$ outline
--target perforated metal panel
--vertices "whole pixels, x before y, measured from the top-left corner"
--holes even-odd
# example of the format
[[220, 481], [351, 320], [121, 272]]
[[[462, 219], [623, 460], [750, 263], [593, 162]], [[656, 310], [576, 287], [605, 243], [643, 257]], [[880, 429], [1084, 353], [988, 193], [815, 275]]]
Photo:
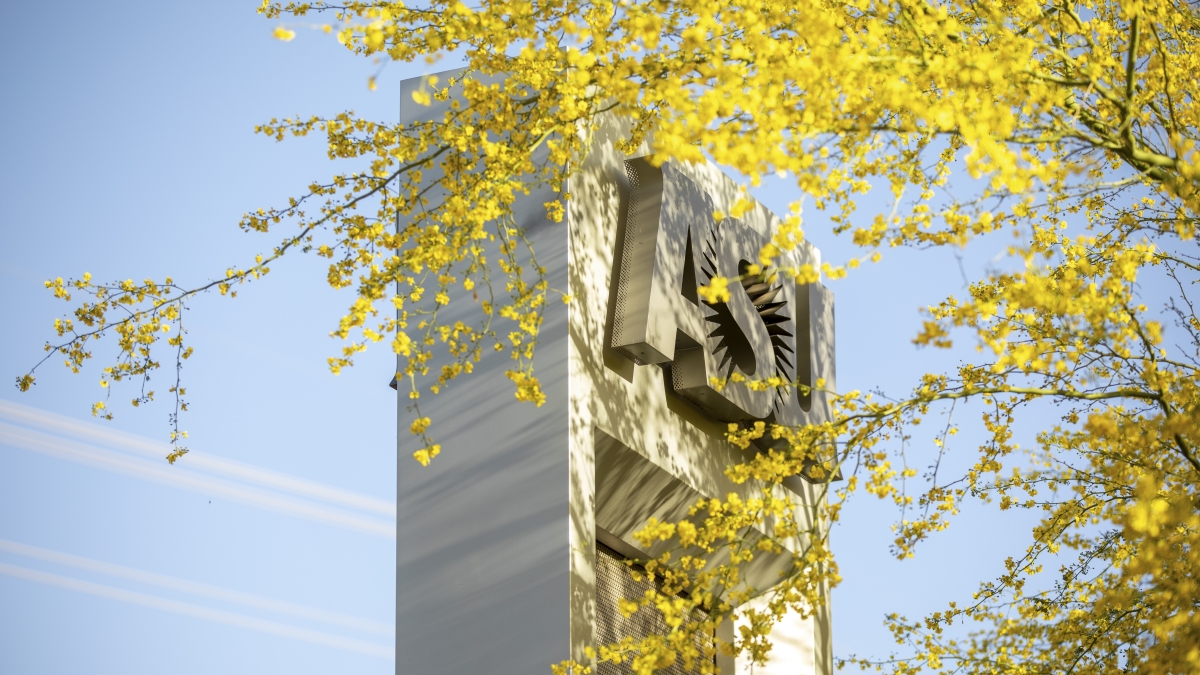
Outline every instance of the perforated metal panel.
[[[625, 637], [641, 638], [654, 634], [662, 634], [669, 630], [660, 612], [652, 607], [643, 608], [628, 618], [624, 617], [618, 609], [619, 599], [636, 600], [641, 598], [648, 589], [661, 590], [661, 585], [649, 580], [640, 566], [633, 567], [644, 575], [640, 581], [634, 580], [630, 567], [625, 564], [623, 556], [602, 544], [597, 543], [596, 570], [596, 645], [613, 644]], [[605, 662], [598, 665], [598, 675], [625, 675], [633, 672], [629, 663], [614, 664]], [[673, 665], [656, 672], [668, 675], [690, 675], [700, 670], [684, 670], [681, 660], [677, 660]], [[697, 631], [694, 637], [696, 647], [702, 650], [713, 647], [713, 637], [704, 631]], [[693, 620], [702, 620], [708, 617], [702, 610], [695, 610]]]
[[[618, 289], [612, 334], [614, 346], [624, 343], [624, 318], [627, 313], [626, 306], [628, 302], [627, 290], [629, 285], [630, 266], [628, 262], [632, 256], [632, 251], [640, 233], [638, 219], [631, 214], [637, 214], [639, 189], [642, 185], [637, 170], [626, 161], [625, 167], [630, 186], [630, 190], [626, 213], [624, 238], [622, 248], [622, 261], [618, 272], [619, 278]], [[645, 365], [634, 353], [620, 346], [615, 346], [616, 351], [633, 361], [637, 365]]]

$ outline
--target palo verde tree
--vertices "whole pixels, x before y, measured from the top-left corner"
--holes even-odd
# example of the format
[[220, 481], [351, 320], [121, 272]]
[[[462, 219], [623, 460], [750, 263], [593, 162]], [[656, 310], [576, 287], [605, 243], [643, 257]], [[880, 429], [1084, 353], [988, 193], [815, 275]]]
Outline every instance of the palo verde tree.
[[[844, 501], [860, 490], [897, 502], [896, 556], [908, 557], [970, 498], [1040, 513], [1026, 550], [1014, 552], [1002, 577], [982, 582], [976, 595], [919, 620], [889, 619], [900, 648], [884, 661], [857, 660], [895, 672], [1200, 672], [1200, 326], [1191, 297], [1200, 267], [1194, 240], [1200, 207], [1200, 159], [1194, 82], [1200, 81], [1200, 16], [1194, 3], [1132, 0], [510, 0], [278, 4], [266, 0], [259, 12], [280, 24], [275, 36], [291, 40], [292, 26], [322, 16], [339, 43], [363, 57], [410, 61], [456, 52], [468, 65], [456, 83], [430, 81], [417, 103], [446, 97], [449, 84], [461, 85], [463, 100], [434, 122], [400, 125], [353, 116], [272, 120], [258, 130], [276, 138], [323, 133], [331, 158], [358, 160], [357, 169], [314, 182], [283, 204], [246, 214], [239, 226], [281, 237], [272, 251], [197, 288], [166, 280], [104, 284], [87, 277], [47, 282], [55, 294], [77, 304], [46, 349], [78, 371], [96, 338], [116, 337], [121, 357], [104, 366], [104, 383], [145, 378], [165, 348], [178, 364], [192, 353], [175, 325], [181, 305], [205, 289], [231, 294], [283, 256], [309, 252], [329, 259], [328, 282], [357, 293], [336, 331], [346, 346], [329, 364], [336, 373], [372, 342], [390, 342], [417, 410], [411, 429], [425, 443], [415, 459], [428, 464], [440, 450], [416, 400], [418, 381], [468, 376], [483, 349], [509, 350], [516, 397], [536, 405], [543, 399], [532, 363], [543, 306], [558, 299], [524, 252], [520, 232], [505, 224], [515, 193], [532, 180], [560, 187], [586, 148], [582, 131], [597, 114], [617, 115], [628, 122], [627, 152], [648, 141], [654, 162], [711, 160], [756, 181], [769, 174], [787, 175], [863, 254], [822, 270], [788, 267], [785, 256], [803, 237], [798, 207], [761, 252], [760, 263], [803, 281], [841, 276], [890, 247], [960, 246], [988, 232], [1011, 231], [1015, 264], [930, 308], [916, 342], [936, 349], [962, 339], [980, 346], [978, 360], [924, 376], [907, 395], [885, 401], [857, 391], [836, 392], [836, 416], [820, 427], [732, 429], [729, 440], [745, 445], [765, 434], [787, 443], [729, 471], [731, 477], [775, 483], [805, 469], [828, 489], [827, 517], [836, 521]], [[676, 660], [710, 669], [692, 642], [691, 606], [667, 596], [680, 589], [709, 610], [709, 625], [738, 612], [737, 568], [774, 540], [749, 541], [744, 533], [770, 516], [777, 533], [799, 528], [786, 505], [766, 492], [761, 499], [698, 503], [692, 521], [651, 524], [640, 536], [701, 553], [647, 561], [668, 594], [643, 600], [668, 616], [669, 633], [601, 648], [598, 656], [647, 674]], [[985, 437], [965, 475], [919, 475], [898, 455], [899, 437], [938, 407], [969, 399], [982, 402]], [[762, 656], [769, 627], [789, 608], [807, 615], [838, 573], [819, 529], [784, 579], [725, 649]], [[1062, 422], [1040, 431], [1033, 449], [1017, 449], [1012, 426], [1027, 410], [1056, 405]], [[446, 324], [438, 314], [454, 286], [481, 290], [477, 323]], [[874, 214], [857, 203], [870, 190], [891, 190], [896, 208]], [[448, 198], [430, 204], [421, 177], [437, 166]], [[727, 297], [727, 278], [700, 289], [710, 302]], [[950, 621], [966, 618], [976, 627], [966, 638], [945, 632]], [[454, 356], [441, 372], [428, 372], [436, 349]], [[932, 452], [968, 452], [950, 442], [951, 426]], [[731, 551], [726, 565], [704, 568], [707, 554]], [[771, 380], [726, 382], [724, 386], [793, 386]], [[950, 189], [950, 176], [970, 176], [968, 193]], [[499, 239], [500, 258], [488, 260], [482, 241]], [[1054, 583], [1040, 583], [1039, 570], [1060, 563]], [[175, 414], [173, 461], [185, 452]], [[547, 209], [561, 216], [566, 195]]]

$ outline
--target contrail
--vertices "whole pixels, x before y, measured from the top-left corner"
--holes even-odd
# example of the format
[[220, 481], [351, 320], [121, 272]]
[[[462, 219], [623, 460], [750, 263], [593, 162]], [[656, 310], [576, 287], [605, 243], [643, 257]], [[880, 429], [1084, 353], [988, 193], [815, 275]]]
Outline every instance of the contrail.
[[[396, 512], [395, 503], [230, 460], [194, 452], [182, 460], [187, 466], [229, 476], [268, 487], [394, 517]], [[170, 450], [165, 444], [140, 436], [105, 428], [101, 425], [82, 421], [4, 400], [0, 400], [0, 418], [53, 433], [67, 435], [86, 442], [104, 444], [162, 460]]]
[[131, 581], [282, 614], [390, 637], [394, 636], [394, 626], [384, 623], [226, 589], [56, 551], [11, 541], [0, 539], [0, 550], [35, 559], [103, 574]]
[[308, 629], [164, 598], [12, 565], [0, 563], [0, 574], [119, 601], [297, 640], [386, 659], [394, 660], [394, 649], [387, 646]]
[[255, 490], [243, 485], [179, 470], [166, 464], [146, 462], [123, 454], [0, 422], [0, 442], [23, 449], [77, 462], [207, 495], [217, 495], [255, 507], [385, 538], [395, 539], [395, 524], [388, 523], [292, 498]]

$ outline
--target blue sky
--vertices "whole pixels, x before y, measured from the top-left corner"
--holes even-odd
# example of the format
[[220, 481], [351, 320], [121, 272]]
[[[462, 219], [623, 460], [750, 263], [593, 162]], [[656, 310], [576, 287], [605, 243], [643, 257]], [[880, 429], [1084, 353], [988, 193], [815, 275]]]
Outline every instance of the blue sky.
[[[94, 366], [77, 376], [49, 362], [31, 393], [0, 388], [0, 673], [293, 672], [389, 673], [394, 602], [394, 540], [388, 537], [397, 468], [390, 352], [377, 349], [335, 378], [324, 365], [338, 345], [326, 336], [352, 297], [325, 287], [323, 265], [312, 257], [283, 260], [266, 281], [243, 288], [236, 300], [209, 295], [193, 302], [185, 320], [196, 354], [185, 373], [192, 409], [183, 419], [195, 454], [170, 468], [156, 454], [167, 433], [166, 371], [155, 377], [161, 400], [137, 411], [122, 403], [133, 391], [114, 392], [114, 422], [92, 422], [88, 406], [102, 395]], [[0, 373], [11, 380], [39, 359], [54, 318], [68, 308], [42, 288], [43, 280], [90, 272], [99, 280], [171, 276], [185, 283], [201, 282], [270, 248], [274, 240], [235, 228], [242, 212], [279, 203], [332, 170], [319, 137], [280, 144], [252, 133], [254, 125], [275, 117], [355, 111], [371, 119], [395, 120], [399, 79], [423, 73], [426, 66], [387, 66], [374, 93], [365, 85], [378, 66], [347, 54], [332, 38], [298, 24], [295, 42], [271, 40], [274, 25], [255, 14], [255, 1], [203, 3], [68, 3], [49, 21], [12, 2], [0, 6], [10, 37], [0, 44], [0, 88], [5, 102], [0, 130], [0, 283], [5, 321], [0, 324]], [[834, 535], [845, 582], [834, 595], [835, 651], [884, 653], [890, 646], [880, 623], [884, 612], [920, 613], [971, 593], [977, 581], [999, 573], [1004, 554], [1027, 530], [1028, 521], [1002, 520], [970, 505], [953, 530], [901, 565], [887, 557], [891, 508], [859, 499]], [[883, 261], [832, 285], [837, 297], [839, 387], [904, 391], [918, 373], [947, 362], [945, 353], [918, 352], [909, 342], [919, 323], [917, 309], [963, 287], [959, 264], [951, 251], [887, 252]], [[963, 269], [974, 279], [1004, 246], [989, 240], [963, 253]], [[779, 213], [794, 196], [774, 179], [756, 193]], [[810, 238], [834, 261], [847, 253], [813, 218]], [[417, 470], [406, 456], [400, 470]], [[96, 343], [100, 359], [111, 345]]]

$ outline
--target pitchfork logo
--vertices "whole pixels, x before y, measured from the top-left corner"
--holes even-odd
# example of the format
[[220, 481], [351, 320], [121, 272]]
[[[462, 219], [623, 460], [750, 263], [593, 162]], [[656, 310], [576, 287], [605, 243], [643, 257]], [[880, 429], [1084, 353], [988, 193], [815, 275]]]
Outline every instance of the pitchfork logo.
[[[638, 364], [661, 364], [668, 372], [675, 391], [718, 421], [746, 423], [761, 420], [793, 425], [817, 420], [826, 411], [823, 397], [803, 394], [793, 385], [758, 391], [732, 384], [718, 391], [712, 384], [713, 379], [727, 380], [736, 372], [753, 379], [777, 378], [811, 387], [823, 368], [813, 354], [814, 335], [832, 334], [832, 295], [820, 284], [800, 285], [768, 268], [751, 274], [766, 238], [736, 217], [715, 221], [712, 198], [669, 162], [656, 168], [642, 157], [625, 162], [630, 188], [614, 313], [612, 347]], [[729, 301], [709, 303], [696, 290], [717, 276], [742, 279], [740, 286], [731, 284]]]

